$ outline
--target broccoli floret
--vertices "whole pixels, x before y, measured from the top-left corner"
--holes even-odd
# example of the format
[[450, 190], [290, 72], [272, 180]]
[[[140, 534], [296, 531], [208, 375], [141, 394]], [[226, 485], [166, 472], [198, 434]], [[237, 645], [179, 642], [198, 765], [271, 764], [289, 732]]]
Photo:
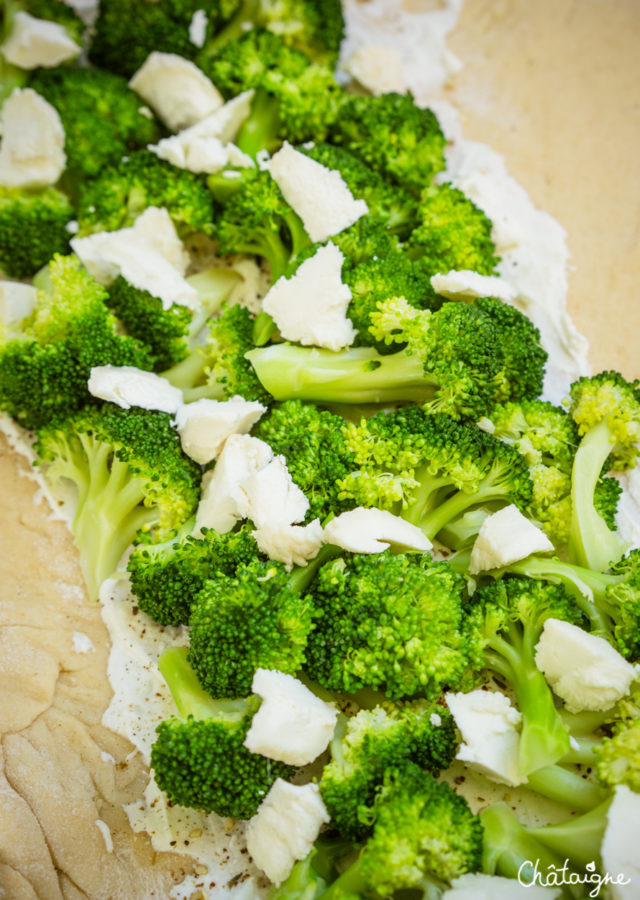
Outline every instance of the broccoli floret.
[[371, 710], [362, 710], [338, 726], [330, 744], [331, 760], [324, 768], [319, 784], [323, 799], [331, 818], [332, 827], [336, 828], [342, 837], [353, 841], [362, 840], [371, 830], [372, 824], [369, 813], [377, 791], [382, 786], [386, 769], [399, 767], [408, 761], [412, 761], [435, 776], [450, 765], [457, 751], [458, 737], [453, 718], [446, 708], [422, 702], [416, 702], [402, 707], [378, 706]]
[[241, 150], [253, 156], [262, 150], [274, 151], [285, 139], [295, 143], [324, 140], [329, 127], [338, 115], [343, 92], [338, 85], [330, 68], [311, 61], [305, 54], [288, 46], [281, 37], [263, 28], [255, 28], [224, 44], [221, 50], [210, 58], [199, 57], [199, 62], [218, 88], [229, 97], [250, 89], [256, 90], [249, 117], [245, 121], [236, 138], [236, 143]]
[[272, 398], [263, 388], [246, 356], [247, 352], [254, 347], [253, 339], [254, 321], [248, 310], [238, 305], [223, 306], [221, 314], [210, 321], [204, 342], [197, 345], [183, 361], [162, 373], [173, 385], [180, 388], [187, 403], [203, 398], [224, 399], [239, 394], [246, 399], [259, 401], [267, 405], [272, 402]]
[[445, 563], [432, 562], [427, 554], [394, 555], [386, 553], [367, 555], [356, 554], [332, 561], [321, 568], [311, 588], [312, 597], [319, 613], [318, 625], [309, 636], [306, 669], [311, 677], [330, 691], [352, 693], [364, 687], [382, 691], [390, 698], [416, 697], [435, 698], [443, 688], [459, 685], [466, 671], [468, 660], [463, 625], [466, 582]]
[[[511, 391], [513, 400], [527, 395], [523, 392], [542, 380], [545, 354], [539, 348], [537, 331], [529, 324], [496, 314], [493, 300], [484, 304], [446, 303], [434, 312], [416, 309], [403, 298], [393, 298], [379, 304], [372, 316], [371, 333], [376, 340], [391, 344], [406, 344], [405, 349], [385, 356], [370, 348], [352, 348], [337, 352], [285, 344], [256, 349], [246, 354], [263, 386], [278, 400], [298, 398], [325, 403], [381, 403], [414, 401], [422, 403], [430, 410], [445, 412], [455, 417], [478, 417], [486, 413], [493, 400], [505, 395], [507, 388], [506, 378], [512, 377]], [[525, 343], [525, 334], [536, 343], [535, 351]], [[537, 379], [534, 375], [534, 355], [537, 360]]]
[[189, 59], [195, 59], [201, 50], [191, 39], [189, 31], [194, 14], [200, 9], [206, 12], [205, 44], [208, 44], [240, 7], [240, 0], [208, 0], [204, 8], [201, 0], [175, 0], [159, 3], [154, 0], [140, 0], [134, 4], [127, 0], [101, 0], [99, 11], [89, 51], [91, 62], [127, 77], [133, 75], [143, 64], [151, 52], [157, 51], [176, 54]]
[[232, 180], [230, 189], [228, 178], [222, 186], [223, 196], [218, 191], [220, 176], [212, 176], [209, 180], [209, 185], [222, 202], [221, 208], [215, 207], [215, 234], [221, 254], [254, 254], [267, 260], [271, 269], [272, 282], [283, 275], [289, 263], [310, 241], [299, 217], [286, 202], [277, 184], [268, 172], [255, 169], [245, 169], [240, 178]]
[[158, 370], [166, 369], [198, 352], [200, 335], [207, 322], [220, 308], [238, 282], [238, 277], [233, 270], [213, 267], [188, 278], [187, 282], [198, 291], [197, 306], [195, 310], [180, 304], [173, 304], [165, 310], [162, 300], [147, 291], [133, 286], [120, 275], [109, 285], [107, 303], [124, 325], [129, 335], [141, 341], [148, 347], [154, 358], [154, 368]]
[[220, 816], [247, 819], [255, 813], [276, 778], [289, 779], [294, 772], [291, 767], [247, 750], [243, 744], [253, 716], [261, 704], [257, 696], [234, 700], [214, 700], [202, 688], [187, 661], [185, 648], [172, 648], [162, 653], [158, 666], [172, 693], [179, 715], [162, 721], [156, 729], [157, 736], [151, 751], [151, 764], [157, 784], [167, 795], [171, 803], [216, 813]]
[[444, 783], [437, 783], [429, 773], [409, 763], [403, 767], [388, 770], [381, 790], [370, 813], [375, 822], [373, 833], [356, 860], [321, 896], [327, 900], [343, 900], [368, 897], [390, 897], [405, 889], [417, 888], [427, 892], [429, 886], [444, 889], [449, 880], [480, 868], [483, 833], [479, 818], [472, 814], [465, 800]]
[[397, 186], [389, 183], [378, 173], [345, 149], [326, 143], [317, 143], [312, 146], [301, 146], [299, 150], [324, 166], [340, 173], [354, 197], [364, 199], [367, 204], [370, 216], [384, 223], [386, 228], [391, 232], [402, 236], [408, 234], [418, 221], [417, 203], [414, 197]]
[[53, 187], [37, 189], [13, 188], [0, 186], [0, 271], [13, 278], [30, 277], [56, 254], [67, 252], [70, 235], [66, 228], [67, 224], [73, 217], [73, 209], [69, 199], [65, 194]]
[[640, 792], [640, 719], [618, 723], [611, 737], [605, 737], [595, 753], [598, 778], [602, 783], [611, 788], [623, 783], [636, 792]]
[[[377, 257], [382, 258], [387, 255], [395, 255], [399, 248], [399, 239], [386, 228], [383, 221], [370, 215], [364, 215], [358, 221], [348, 228], [330, 238], [331, 242], [338, 246], [345, 257], [345, 270], [353, 269], [361, 263], [371, 260]], [[318, 245], [314, 245], [311, 249], [302, 252], [311, 254], [317, 250]]]
[[482, 661], [486, 669], [506, 682], [514, 692], [517, 706], [522, 715], [519, 764], [520, 774], [527, 775], [560, 760], [568, 753], [570, 746], [569, 734], [555, 706], [552, 693], [544, 677], [535, 665], [535, 649], [547, 618], [556, 618], [579, 625], [583, 624], [582, 614], [562, 586], [518, 577], [506, 577], [477, 589], [473, 596], [473, 606], [469, 618], [469, 640], [482, 650]]
[[445, 139], [437, 119], [431, 110], [418, 107], [410, 94], [387, 93], [378, 96], [352, 95], [345, 99], [337, 119], [331, 130], [331, 141], [342, 146], [391, 181], [415, 193], [420, 192], [445, 165], [444, 156]]
[[78, 207], [79, 234], [85, 235], [101, 231], [112, 231], [131, 226], [142, 212], [150, 206], [166, 208], [182, 238], [194, 232], [212, 233], [213, 201], [203, 178], [160, 159], [150, 150], [138, 150], [123, 158], [120, 162], [104, 169], [97, 177], [81, 185]]
[[341, 417], [311, 404], [304, 404], [299, 401], [287, 401], [272, 408], [269, 414], [261, 419], [254, 431], [255, 436], [265, 441], [275, 453], [284, 455], [292, 479], [309, 500], [308, 520], [324, 519], [331, 513], [337, 515], [355, 505], [339, 497], [339, 484], [354, 467], [354, 458], [345, 441], [346, 423]]
[[572, 562], [597, 571], [603, 571], [619, 560], [626, 548], [621, 538], [612, 531], [597, 510], [594, 498], [597, 483], [604, 468], [622, 470], [632, 467], [638, 457], [638, 442], [640, 438], [640, 402], [638, 398], [638, 381], [628, 382], [617, 372], [604, 372], [592, 377], [582, 377], [571, 386], [571, 414], [578, 427], [581, 439], [574, 461], [572, 475], [572, 513], [569, 546], [569, 555]]
[[307, 857], [295, 863], [289, 876], [277, 887], [273, 886], [268, 894], [268, 900], [315, 900], [337, 876], [337, 868], [342, 860], [355, 849], [351, 843], [332, 836], [321, 835]]
[[118, 333], [116, 321], [105, 304], [106, 292], [86, 271], [75, 256], [55, 256], [48, 269], [48, 289], [39, 291], [35, 311], [20, 323], [19, 329], [4, 335], [0, 348], [0, 406], [26, 428], [39, 428], [57, 417], [69, 415], [90, 400], [87, 385], [91, 367], [107, 364], [133, 366], [150, 370], [153, 361], [146, 349], [136, 341]]
[[336, 61], [344, 34], [344, 19], [340, 0], [276, 0], [261, 0], [256, 16], [257, 22], [279, 36], [287, 44], [302, 51], [312, 60], [331, 65]]
[[303, 593], [323, 561], [335, 554], [336, 549], [326, 546], [311, 563], [287, 573], [279, 562], [256, 560], [238, 567], [234, 576], [219, 576], [214, 580], [208, 580], [193, 602], [190, 621], [191, 631], [189, 659], [203, 687], [216, 697], [242, 696], [249, 693], [255, 668], [275, 669], [290, 674], [298, 673], [304, 662], [307, 643], [316, 618], [316, 613], [311, 599]]
[[486, 504], [503, 505], [514, 503], [524, 509], [530, 501], [532, 487], [526, 463], [519, 453], [473, 425], [459, 423], [443, 413], [430, 414], [415, 405], [390, 412], [383, 411], [355, 425], [349, 424], [346, 431], [347, 444], [358, 467], [339, 483], [341, 495], [353, 499], [356, 505], [377, 506], [399, 514], [422, 529], [432, 539], [453, 520], [464, 514], [468, 509]]
[[100, 406], [88, 406], [66, 419], [39, 429], [36, 448], [47, 480], [54, 485], [59, 482], [73, 484], [77, 491], [77, 505], [71, 529], [80, 552], [82, 569], [90, 598], [96, 598], [102, 582], [114, 572], [123, 554], [141, 531], [154, 540], [165, 540], [193, 515], [199, 498], [200, 468], [182, 452], [179, 437], [168, 414], [136, 408], [126, 409], [107, 404]]
[[65, 152], [67, 159], [67, 169], [65, 176], [72, 184], [79, 179], [100, 175], [105, 167], [119, 162], [126, 153], [156, 142], [159, 137], [159, 128], [153, 117], [143, 113], [139, 96], [129, 88], [126, 80], [110, 72], [93, 68], [61, 67], [53, 69], [39, 69], [30, 82], [30, 86], [46, 99], [59, 113], [65, 132]]
[[239, 565], [249, 563], [258, 555], [255, 540], [251, 537], [250, 528], [227, 534], [220, 534], [211, 529], [204, 529], [202, 536], [183, 535], [163, 544], [143, 544], [136, 547], [130, 556], [127, 567], [130, 577], [132, 591], [140, 608], [162, 625], [176, 625], [188, 623], [194, 598], [204, 586], [206, 580], [215, 578], [219, 574], [228, 577], [232, 577]]
[[495, 254], [495, 245], [491, 237], [492, 224], [486, 215], [460, 190], [446, 183], [441, 185], [428, 187], [422, 191], [420, 209], [421, 223], [414, 229], [409, 240], [408, 251], [413, 258], [420, 258], [431, 274], [445, 273], [451, 270], [469, 270], [488, 275], [495, 273], [499, 259]]

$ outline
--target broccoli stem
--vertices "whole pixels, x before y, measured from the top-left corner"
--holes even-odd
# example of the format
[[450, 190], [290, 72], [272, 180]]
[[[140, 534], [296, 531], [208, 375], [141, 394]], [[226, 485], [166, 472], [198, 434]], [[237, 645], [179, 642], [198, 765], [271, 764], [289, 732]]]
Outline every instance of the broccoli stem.
[[340, 548], [330, 544], [325, 544], [320, 549], [317, 555], [313, 559], [309, 560], [305, 566], [295, 567], [292, 571], [289, 577], [289, 584], [292, 590], [302, 594], [309, 586], [315, 577], [316, 573], [320, 567], [330, 560], [342, 555], [345, 552]]
[[240, 150], [255, 159], [260, 151], [266, 150], [271, 152], [279, 147], [282, 142], [279, 136], [280, 126], [280, 103], [278, 99], [267, 93], [263, 88], [258, 88], [252, 101], [250, 114], [244, 122], [236, 138], [236, 144]]
[[501, 480], [499, 476], [489, 476], [481, 485], [478, 491], [472, 493], [459, 490], [421, 519], [420, 526], [426, 536], [432, 539], [450, 522], [463, 514], [472, 507], [509, 498], [509, 485]]
[[281, 344], [252, 350], [245, 355], [255, 369], [257, 376], [265, 388], [276, 400], [301, 399], [329, 403], [336, 402], [354, 404], [412, 401], [423, 403], [432, 399], [438, 386], [434, 378], [425, 374], [422, 363], [417, 356], [400, 352], [383, 356], [371, 347], [351, 348], [338, 352], [315, 348], [306, 348], [289, 344]]
[[195, 347], [188, 357], [161, 373], [172, 385], [182, 390], [185, 403], [190, 403], [202, 398], [221, 400], [225, 399], [225, 393], [223, 385], [219, 383], [209, 383], [207, 378], [208, 360], [204, 348]]
[[214, 699], [202, 688], [194, 671], [188, 661], [188, 647], [171, 647], [162, 653], [158, 661], [158, 667], [168, 686], [181, 718], [192, 716], [196, 721], [222, 715], [232, 719], [240, 720], [247, 714], [248, 706], [246, 699], [218, 700]]
[[536, 828], [527, 828], [527, 833], [533, 836], [549, 850], [560, 854], [578, 869], [585, 869], [588, 864], [595, 863], [599, 868], [601, 864], [600, 850], [607, 824], [607, 815], [612, 797], [608, 798], [596, 807], [583, 815], [559, 824]]
[[594, 493], [604, 465], [615, 444], [607, 421], [603, 420], [585, 435], [575, 455], [572, 474], [572, 516], [569, 543], [569, 554], [571, 561], [590, 569], [601, 572], [620, 559], [627, 547], [616, 534], [611, 531], [597, 511], [594, 504]]
[[[587, 812], [602, 802], [605, 793], [599, 785], [584, 778], [579, 774], [560, 765], [546, 766], [531, 773], [527, 779], [527, 786], [539, 794], [580, 812]], [[566, 757], [562, 762], [568, 761]]]

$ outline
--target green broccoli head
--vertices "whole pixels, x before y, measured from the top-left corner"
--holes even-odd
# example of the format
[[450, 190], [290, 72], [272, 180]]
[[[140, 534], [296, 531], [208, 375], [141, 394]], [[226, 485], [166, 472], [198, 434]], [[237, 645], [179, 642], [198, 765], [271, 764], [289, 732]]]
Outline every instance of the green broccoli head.
[[179, 536], [164, 544], [143, 544], [136, 547], [129, 558], [127, 567], [130, 577], [132, 591], [140, 608], [162, 625], [176, 625], [188, 623], [194, 599], [209, 579], [215, 579], [219, 574], [228, 578], [234, 575], [237, 567], [251, 562], [258, 554], [255, 541], [248, 528], [236, 532], [222, 535], [211, 529], [204, 529], [202, 536]]
[[417, 106], [410, 94], [389, 93], [373, 97], [365, 95], [350, 95], [343, 102], [340, 113], [331, 130], [331, 141], [343, 147], [386, 178], [414, 193], [421, 191], [444, 166], [445, 139], [437, 119], [432, 111]]
[[331, 65], [337, 60], [341, 42], [344, 36], [344, 18], [340, 0], [275, 0], [261, 0], [256, 15], [257, 22], [279, 36], [287, 44], [303, 52], [311, 60]]
[[70, 234], [66, 228], [74, 213], [69, 198], [63, 193], [55, 188], [34, 189], [14, 188], [0, 186], [0, 271], [12, 278], [24, 278], [34, 274], [58, 253], [66, 253]]
[[625, 784], [634, 791], [640, 791], [640, 719], [618, 723], [611, 737], [604, 738], [601, 745], [596, 751], [596, 767], [599, 780], [608, 787], [613, 788], [620, 784]]
[[36, 307], [32, 315], [20, 323], [20, 332], [12, 334], [0, 348], [0, 406], [27, 428], [38, 428], [61, 416], [69, 415], [90, 400], [87, 384], [92, 367], [106, 364], [134, 366], [150, 370], [153, 361], [146, 349], [136, 341], [119, 333], [116, 321], [105, 304], [106, 292], [86, 271], [75, 256], [55, 256], [49, 268], [49, 287], [39, 292]]
[[251, 753], [243, 745], [251, 721], [261, 702], [257, 696], [236, 700], [214, 700], [201, 688], [193, 671], [187, 662], [185, 648], [171, 648], [160, 657], [159, 668], [170, 688], [180, 714], [161, 722], [157, 728], [157, 736], [151, 752], [151, 764], [157, 784], [167, 795], [171, 803], [239, 819], [248, 819], [255, 813], [276, 778], [290, 778], [294, 771], [291, 767], [258, 754]]
[[60, 482], [76, 487], [77, 502], [72, 531], [81, 555], [81, 564], [90, 596], [95, 598], [103, 581], [113, 574], [123, 554], [140, 533], [146, 534], [148, 540], [165, 540], [193, 515], [199, 498], [200, 468], [182, 452], [179, 437], [168, 414], [136, 408], [126, 409], [106, 404], [86, 407], [68, 418], [39, 429], [36, 448], [47, 480], [54, 485]]
[[427, 554], [395, 555], [385, 553], [366, 555], [356, 554], [327, 563], [320, 569], [311, 589], [314, 602], [319, 612], [318, 624], [309, 637], [306, 667], [312, 678], [331, 691], [353, 693], [364, 687], [382, 691], [390, 698], [415, 697], [435, 698], [445, 686], [453, 687], [460, 683], [467, 666], [467, 656], [462, 628], [465, 581], [445, 563], [432, 562]]
[[204, 688], [215, 697], [236, 697], [248, 694], [256, 668], [276, 669], [294, 675], [303, 665], [308, 637], [314, 624], [315, 612], [310, 598], [293, 589], [290, 583], [291, 577], [279, 563], [256, 559], [249, 563], [239, 566], [233, 576], [220, 576], [206, 582], [193, 603], [190, 621], [191, 630], [189, 660]]
[[166, 208], [181, 236], [196, 232], [210, 233], [212, 229], [213, 213], [212, 197], [201, 177], [164, 161], [148, 150], [136, 150], [115, 164], [103, 169], [98, 176], [81, 186], [78, 207], [78, 218], [81, 236], [101, 231], [112, 231], [131, 226], [142, 212], [150, 206]]
[[65, 132], [65, 151], [67, 159], [67, 172], [72, 184], [79, 179], [100, 176], [106, 166], [117, 164], [125, 154], [157, 141], [160, 134], [158, 125], [149, 110], [145, 111], [138, 95], [129, 88], [125, 79], [113, 73], [95, 68], [60, 67], [53, 69], [39, 69], [30, 81], [30, 86], [46, 99], [59, 113]]
[[338, 514], [350, 508], [354, 504], [342, 501], [337, 490], [341, 481], [353, 467], [354, 461], [345, 440], [345, 421], [339, 416], [311, 404], [305, 404], [295, 400], [285, 402], [273, 407], [267, 416], [262, 418], [253, 433], [270, 445], [274, 453], [284, 455], [292, 479], [309, 500], [308, 521], [318, 517], [323, 519], [331, 513]]
[[370, 809], [381, 786], [387, 769], [399, 767], [407, 762], [412, 761], [435, 776], [450, 765], [456, 752], [458, 741], [456, 728], [451, 715], [446, 708], [422, 702], [417, 702], [400, 707], [390, 704], [362, 710], [344, 722], [337, 729], [331, 744], [331, 761], [324, 767], [319, 786], [333, 826], [343, 838], [356, 841], [365, 837], [372, 829]]
[[495, 254], [495, 246], [491, 236], [492, 224], [486, 215], [460, 190], [446, 183], [441, 185], [426, 187], [421, 194], [420, 217], [422, 222], [415, 228], [410, 237], [408, 251], [415, 258], [420, 258], [431, 274], [445, 273], [451, 270], [470, 270], [486, 275], [494, 274], [499, 259]]

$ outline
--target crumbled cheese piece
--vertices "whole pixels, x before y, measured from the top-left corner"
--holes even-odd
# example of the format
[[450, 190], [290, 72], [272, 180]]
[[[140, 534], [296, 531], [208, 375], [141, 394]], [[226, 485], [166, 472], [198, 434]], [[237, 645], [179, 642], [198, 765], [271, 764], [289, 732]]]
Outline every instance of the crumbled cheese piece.
[[404, 71], [404, 60], [403, 55], [399, 49], [385, 44], [371, 43], [362, 46], [348, 57], [343, 67], [362, 86], [375, 95], [391, 92], [405, 93], [407, 89]]
[[358, 507], [341, 514], [326, 524], [324, 531], [324, 542], [335, 545], [354, 553], [376, 553], [383, 552], [392, 544], [406, 549], [428, 551], [433, 545], [420, 529], [398, 516], [380, 509]]
[[319, 248], [314, 255], [303, 262], [291, 278], [280, 277], [263, 299], [262, 309], [271, 315], [284, 338], [301, 344], [318, 346], [337, 351], [351, 344], [357, 332], [345, 314], [352, 295], [349, 287], [342, 282], [341, 273], [344, 257], [339, 248], [330, 243]]
[[199, 303], [198, 291], [182, 277], [186, 266], [185, 252], [167, 210], [152, 207], [145, 210], [132, 227], [110, 232], [101, 232], [85, 237], [71, 239], [70, 245], [93, 277], [102, 284], [108, 285], [119, 275], [136, 288], [146, 291], [160, 299], [165, 310], [176, 304], [195, 309]]
[[440, 727], [442, 724], [442, 719], [440, 715], [436, 713], [430, 713], [430, 723], [435, 727]]
[[561, 896], [561, 889], [542, 886], [538, 884], [522, 884], [516, 879], [481, 873], [468, 873], [452, 880], [450, 889], [446, 890], [442, 896], [442, 900], [512, 900], [512, 898], [529, 898], [529, 900], [554, 900]]
[[293, 676], [274, 670], [257, 668], [252, 683], [252, 692], [262, 697], [262, 704], [253, 718], [243, 745], [250, 751], [293, 766], [303, 766], [315, 760], [327, 747], [332, 737], [337, 720], [337, 710], [335, 706], [320, 699], [301, 682]]
[[232, 434], [246, 434], [264, 413], [267, 408], [258, 402], [247, 401], [242, 396], [235, 396], [226, 401], [218, 401], [210, 399], [202, 399], [192, 403], [183, 405], [177, 412], [175, 422], [184, 452], [195, 461], [203, 465], [217, 458], [227, 438]]
[[2, 142], [0, 146], [0, 185], [11, 187], [41, 187], [56, 184], [65, 169], [66, 159], [64, 151], [65, 134], [58, 111], [31, 88], [14, 90], [2, 107]]
[[238, 509], [242, 517], [250, 519], [259, 529], [270, 526], [281, 525], [289, 525], [303, 520], [309, 507], [309, 501], [292, 479], [283, 456], [279, 455], [275, 457], [262, 468], [255, 471], [239, 484], [236, 495]]
[[468, 693], [446, 693], [445, 700], [462, 735], [463, 741], [455, 758], [468, 763], [474, 769], [481, 772], [492, 781], [516, 786], [527, 780], [519, 775], [519, 750], [520, 736], [517, 728], [521, 721], [521, 713], [512, 706], [508, 698], [504, 694], [477, 689]]
[[204, 9], [199, 9], [194, 12], [190, 22], [188, 31], [190, 40], [196, 47], [203, 48], [206, 38], [206, 33], [208, 22], [208, 16]]
[[470, 574], [476, 574], [483, 571], [506, 566], [537, 552], [546, 553], [554, 550], [553, 545], [544, 532], [527, 519], [513, 504], [487, 517], [482, 524], [472, 550], [469, 568]]
[[0, 322], [7, 327], [18, 323], [33, 312], [36, 304], [37, 294], [36, 288], [30, 285], [19, 282], [7, 281], [0, 281]]
[[129, 84], [155, 111], [159, 117], [171, 131], [178, 131], [196, 123], [223, 105], [224, 99], [209, 78], [191, 61], [175, 54], [154, 51], [148, 57], [142, 66], [132, 77]]
[[[242, 280], [234, 287], [227, 301], [230, 306], [236, 304], [246, 308], [256, 315], [262, 309], [262, 299], [266, 294], [271, 283], [270, 275], [266, 267], [262, 267], [253, 259], [246, 257], [240, 257], [232, 262], [232, 269], [239, 274]], [[230, 170], [224, 174], [232, 174]]]
[[624, 785], [618, 785], [615, 790], [614, 798], [607, 812], [607, 824], [601, 848], [603, 870], [608, 873], [612, 880], [607, 889], [610, 900], [636, 900], [640, 895], [640, 862], [638, 854], [640, 843], [640, 795]]
[[491, 297], [507, 303], [513, 303], [517, 297], [517, 291], [503, 279], [497, 276], [488, 276], [467, 270], [452, 270], [445, 274], [436, 274], [431, 277], [431, 285], [438, 294], [453, 300], [472, 300], [484, 297]]
[[81, 632], [75, 631], [72, 636], [72, 648], [74, 653], [79, 654], [86, 654], [91, 652], [95, 652], [95, 647], [89, 636]]
[[106, 850], [109, 854], [113, 852], [113, 841], [112, 837], [111, 832], [108, 825], [103, 821], [99, 819], [95, 819], [95, 823], [99, 830], [103, 838], [105, 845]]
[[369, 210], [363, 199], [355, 199], [338, 171], [331, 170], [295, 149], [285, 141], [284, 146], [273, 156], [268, 164], [268, 169], [280, 188], [287, 202], [300, 217], [312, 241], [321, 242], [351, 226]]
[[72, 40], [63, 26], [55, 22], [34, 17], [23, 11], [18, 11], [14, 16], [11, 33], [2, 46], [1, 53], [10, 64], [29, 70], [39, 67], [51, 68], [78, 56], [82, 48]]
[[231, 435], [226, 441], [214, 468], [205, 474], [202, 481], [201, 499], [197, 510], [194, 530], [194, 534], [198, 534], [202, 528], [212, 528], [221, 533], [229, 532], [242, 516], [238, 507], [238, 486], [254, 472], [263, 469], [273, 458], [273, 453], [268, 444], [256, 438], [245, 435]]
[[586, 710], [607, 710], [628, 693], [632, 682], [639, 676], [635, 667], [624, 659], [605, 639], [587, 632], [574, 624], [549, 617], [545, 622], [542, 634], [536, 648], [535, 662], [556, 694], [563, 699], [569, 712], [576, 713]]
[[328, 823], [329, 817], [316, 784], [296, 785], [277, 779], [253, 818], [249, 820], [246, 830], [247, 849], [255, 864], [277, 885], [287, 878], [295, 862], [305, 858], [311, 850], [323, 824]]
[[289, 571], [294, 565], [302, 566], [317, 555], [323, 542], [323, 531], [319, 520], [315, 519], [307, 526], [275, 524], [267, 524], [253, 531], [252, 535], [256, 541], [258, 548], [272, 560], [281, 562]]
[[171, 385], [168, 380], [154, 373], [141, 370], [131, 366], [120, 366], [107, 365], [92, 367], [87, 389], [95, 397], [112, 402], [125, 409], [135, 406], [145, 409], [175, 413], [183, 402], [182, 393], [179, 389]]

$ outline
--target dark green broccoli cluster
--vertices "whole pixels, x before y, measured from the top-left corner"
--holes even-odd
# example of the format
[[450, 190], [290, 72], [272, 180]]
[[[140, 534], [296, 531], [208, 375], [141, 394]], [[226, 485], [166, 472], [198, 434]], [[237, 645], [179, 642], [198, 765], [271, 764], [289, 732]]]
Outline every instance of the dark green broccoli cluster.
[[38, 189], [14, 188], [0, 186], [0, 271], [12, 278], [21, 278], [32, 276], [56, 254], [67, 252], [70, 235], [67, 226], [74, 214], [72, 205], [66, 194], [53, 187]]

